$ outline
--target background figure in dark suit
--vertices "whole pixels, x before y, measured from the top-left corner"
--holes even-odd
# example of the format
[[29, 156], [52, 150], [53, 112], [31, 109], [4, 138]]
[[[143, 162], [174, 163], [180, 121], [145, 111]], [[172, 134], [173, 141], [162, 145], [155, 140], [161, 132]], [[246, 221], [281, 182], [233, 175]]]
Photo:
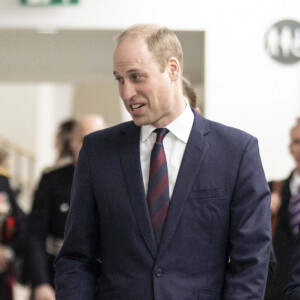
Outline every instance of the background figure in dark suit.
[[13, 295], [12, 291], [15, 280], [14, 267], [14, 263], [17, 256], [23, 255], [23, 247], [26, 235], [25, 215], [17, 204], [14, 193], [10, 187], [9, 178], [9, 172], [8, 168], [9, 154], [6, 150], [0, 148], [0, 300], [13, 300]]
[[277, 261], [277, 265], [275, 270], [274, 279], [267, 292], [268, 296], [267, 300], [279, 300], [283, 299], [283, 291], [286, 283], [289, 261], [291, 256], [292, 246], [296, 235], [292, 233], [291, 224], [291, 215], [290, 206], [291, 198], [297, 195], [300, 185], [300, 121], [291, 129], [290, 135], [291, 139], [290, 144], [290, 151], [294, 159], [295, 159], [296, 167], [289, 176], [289, 177], [280, 183], [276, 182], [271, 182], [270, 185], [275, 194], [280, 194], [280, 200], [276, 200], [276, 207], [278, 206], [277, 202], [281, 202], [281, 205], [279, 209], [276, 224], [273, 240], [275, 254]]
[[137, 25], [122, 33], [114, 53], [114, 75], [118, 83], [120, 95], [133, 120], [85, 137], [76, 168], [71, 195], [71, 205], [66, 226], [64, 243], [56, 262], [55, 288], [57, 300], [121, 299], [126, 300], [178, 300], [209, 299], [220, 300], [263, 299], [267, 275], [271, 237], [270, 214], [270, 194], [261, 163], [256, 139], [248, 134], [205, 119], [191, 109], [183, 94], [182, 85], [182, 70], [183, 62], [181, 46], [175, 34], [167, 28], [155, 25]]
[[76, 124], [75, 119], [70, 119], [60, 124], [57, 133], [55, 143], [57, 151], [57, 159], [54, 166], [44, 170], [40, 181], [38, 187], [35, 192], [32, 210], [29, 216], [29, 230], [30, 234], [29, 245], [29, 264], [33, 293], [32, 297], [36, 300], [46, 299], [47, 300], [55, 300], [53, 285], [54, 285], [54, 273], [53, 262], [62, 242], [65, 223], [69, 205], [69, 199], [74, 170], [74, 155], [70, 143], [73, 130]]
[[58, 160], [54, 166], [45, 170], [35, 193], [34, 201], [30, 218], [30, 231], [31, 235], [30, 244], [31, 249], [29, 253], [33, 293], [34, 300], [54, 300], [54, 260], [60, 249], [63, 242], [63, 236], [65, 224], [69, 208], [69, 203], [70, 193], [76, 159], [82, 143], [83, 136], [93, 131], [103, 128], [104, 124], [102, 117], [94, 115], [85, 117], [77, 123], [73, 120], [69, 120], [61, 124], [59, 128], [56, 141], [56, 145], [58, 150]]
[[292, 255], [289, 264], [289, 270], [286, 282], [284, 294], [285, 295], [284, 300], [299, 300], [300, 298], [300, 233], [298, 233], [295, 243], [293, 246]]

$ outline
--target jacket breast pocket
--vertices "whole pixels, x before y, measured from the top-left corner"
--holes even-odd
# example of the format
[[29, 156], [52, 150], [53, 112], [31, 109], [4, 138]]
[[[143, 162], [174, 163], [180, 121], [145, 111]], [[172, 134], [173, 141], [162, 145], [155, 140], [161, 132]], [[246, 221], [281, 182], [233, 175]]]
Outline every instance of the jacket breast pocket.
[[221, 296], [219, 294], [208, 291], [201, 290], [199, 291], [198, 292], [198, 300], [221, 300]]
[[216, 188], [212, 189], [194, 189], [191, 193], [189, 198], [192, 200], [211, 199], [216, 198], [220, 198], [225, 197], [225, 193], [224, 189], [219, 188]]

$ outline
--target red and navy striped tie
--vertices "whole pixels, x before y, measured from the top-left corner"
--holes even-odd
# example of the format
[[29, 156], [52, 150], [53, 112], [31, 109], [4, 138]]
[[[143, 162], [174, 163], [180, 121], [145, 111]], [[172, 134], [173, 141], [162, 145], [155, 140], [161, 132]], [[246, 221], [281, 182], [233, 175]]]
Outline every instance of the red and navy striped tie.
[[156, 141], [153, 147], [151, 154], [150, 165], [149, 180], [147, 198], [149, 212], [156, 241], [157, 245], [159, 246], [160, 241], [170, 201], [169, 194], [169, 184], [167, 164], [165, 153], [163, 145], [163, 140], [165, 136], [168, 132], [168, 129], [164, 128], [160, 128], [153, 131], [157, 133]]

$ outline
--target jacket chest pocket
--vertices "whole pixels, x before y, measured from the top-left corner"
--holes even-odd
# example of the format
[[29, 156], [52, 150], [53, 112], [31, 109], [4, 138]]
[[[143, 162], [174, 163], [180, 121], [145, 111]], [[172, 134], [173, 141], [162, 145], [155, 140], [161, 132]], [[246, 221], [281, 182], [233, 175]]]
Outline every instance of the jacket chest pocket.
[[212, 292], [206, 291], [199, 291], [198, 294], [198, 300], [221, 300], [221, 299], [220, 295]]
[[214, 189], [205, 189], [193, 190], [190, 194], [186, 211], [191, 222], [191, 226], [196, 232], [196, 230], [204, 236], [208, 234], [211, 236], [212, 232], [216, 231], [219, 232], [224, 231], [227, 227], [228, 220], [230, 215], [230, 202], [225, 193], [224, 189], [218, 188]]
[[220, 198], [225, 197], [225, 193], [224, 189], [218, 188], [214, 188], [216, 189], [194, 189], [191, 193], [189, 199], [192, 200], [211, 199], [216, 198]]

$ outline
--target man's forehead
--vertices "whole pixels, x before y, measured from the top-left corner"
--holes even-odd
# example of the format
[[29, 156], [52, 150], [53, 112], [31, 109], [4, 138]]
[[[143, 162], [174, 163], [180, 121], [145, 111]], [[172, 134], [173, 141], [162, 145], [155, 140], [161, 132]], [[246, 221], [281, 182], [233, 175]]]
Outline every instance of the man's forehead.
[[145, 58], [151, 57], [151, 55], [148, 49], [147, 45], [143, 40], [135, 38], [128, 38], [118, 44], [114, 52], [113, 60], [117, 62], [124, 62], [132, 60], [133, 61], [137, 61], [145, 60]]
[[142, 51], [135, 51], [134, 53], [125, 51], [118, 54], [114, 55], [113, 64], [114, 71], [113, 72], [115, 76], [118, 73], [124, 73], [128, 74], [147, 69], [151, 64], [157, 64], [157, 62], [155, 61], [150, 53], [146, 53]]

